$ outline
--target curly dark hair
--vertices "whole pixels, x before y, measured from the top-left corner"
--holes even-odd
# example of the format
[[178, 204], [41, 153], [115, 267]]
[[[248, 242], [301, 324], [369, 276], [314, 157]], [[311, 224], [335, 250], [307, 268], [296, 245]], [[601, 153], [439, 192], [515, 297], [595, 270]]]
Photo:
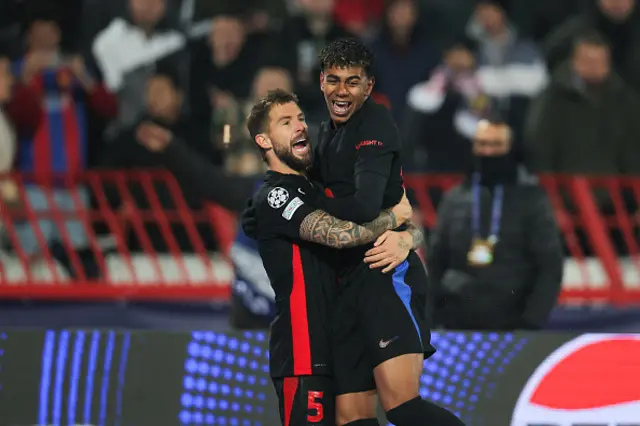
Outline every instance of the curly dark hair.
[[345, 38], [332, 41], [323, 48], [319, 56], [319, 61], [323, 71], [330, 67], [337, 67], [341, 68], [354, 67], [362, 67], [367, 75], [371, 77], [371, 70], [374, 60], [374, 56], [370, 49], [360, 41], [354, 38]]

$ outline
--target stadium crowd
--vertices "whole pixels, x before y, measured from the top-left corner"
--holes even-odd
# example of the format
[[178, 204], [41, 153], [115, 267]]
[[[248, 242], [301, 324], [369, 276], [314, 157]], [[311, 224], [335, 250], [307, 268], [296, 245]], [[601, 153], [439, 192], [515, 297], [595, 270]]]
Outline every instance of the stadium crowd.
[[[239, 213], [265, 169], [243, 123], [252, 102], [272, 89], [282, 88], [296, 92], [312, 129], [327, 115], [319, 83], [318, 52], [329, 40], [356, 36], [366, 41], [376, 56], [374, 100], [389, 107], [401, 130], [406, 172], [467, 173], [482, 164], [483, 184], [491, 186], [505, 178], [524, 183], [532, 172], [632, 175], [640, 173], [640, 97], [640, 12], [635, 0], [118, 0], [3, 0], [0, 11], [0, 172], [16, 171], [32, 175], [27, 186], [27, 202], [35, 212], [49, 209], [46, 192], [50, 190], [59, 209], [74, 209], [69, 187], [51, 180], [52, 173], [73, 176], [87, 170], [159, 168], [172, 170], [190, 207], [197, 209], [207, 200]], [[517, 197], [530, 200], [539, 239], [517, 244], [527, 238], [522, 219], [507, 232], [516, 242], [507, 249], [523, 267], [505, 272], [503, 268], [476, 279], [516, 281], [534, 266], [546, 272], [535, 285], [551, 289], [526, 316], [514, 315], [486, 327], [540, 327], [556, 298], [561, 279], [563, 250], [546, 195], [527, 189]], [[453, 222], [472, 213], [461, 211], [460, 200], [467, 194], [460, 190], [445, 198], [440, 212], [446, 215], [432, 237], [433, 267], [437, 280], [445, 280], [457, 263], [456, 254], [466, 259], [468, 249], [443, 245], [449, 231], [470, 233]], [[65, 227], [89, 278], [98, 275], [81, 220], [69, 220]], [[499, 123], [507, 130], [497, 154], [482, 155], [483, 148], [475, 146], [480, 121]], [[40, 226], [55, 257], [74, 275], [67, 251], [59, 247], [57, 226], [42, 220]], [[145, 135], [144, 121], [159, 123], [174, 134], [169, 146], [154, 146]], [[8, 209], [21, 205], [15, 183], [7, 177], [0, 184], [0, 195]], [[33, 228], [20, 223], [16, 226], [22, 247], [30, 255], [37, 253]], [[213, 231], [204, 224], [200, 230], [208, 250], [217, 249]], [[106, 188], [109, 202], [126, 213], [128, 201]], [[160, 228], [148, 230], [155, 249], [166, 250]], [[189, 249], [185, 231], [177, 228], [173, 230], [184, 251]], [[156, 187], [161, 204], [171, 204], [165, 188]], [[77, 185], [83, 203], [91, 204], [91, 193]], [[516, 286], [495, 290], [506, 295], [522, 290]], [[530, 210], [511, 211], [509, 215], [530, 215]], [[145, 203], [136, 194], [132, 189], [134, 203]], [[432, 199], [441, 200], [442, 194], [433, 192]], [[212, 172], [214, 181], [201, 177]], [[470, 276], [451, 278], [463, 282]]]

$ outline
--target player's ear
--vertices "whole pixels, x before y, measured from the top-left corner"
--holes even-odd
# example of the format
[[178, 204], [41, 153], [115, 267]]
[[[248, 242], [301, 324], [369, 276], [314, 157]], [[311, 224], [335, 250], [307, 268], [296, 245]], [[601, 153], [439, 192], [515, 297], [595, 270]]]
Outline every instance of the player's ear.
[[366, 96], [370, 96], [373, 90], [373, 88], [375, 84], [375, 77], [372, 76], [367, 78], [365, 93]]
[[324, 73], [325, 72], [321, 71], [320, 76], [320, 88], [322, 92], [324, 89]]
[[265, 150], [269, 150], [273, 147], [270, 138], [265, 134], [261, 133], [261, 134], [256, 135], [255, 140], [256, 144], [261, 148]]

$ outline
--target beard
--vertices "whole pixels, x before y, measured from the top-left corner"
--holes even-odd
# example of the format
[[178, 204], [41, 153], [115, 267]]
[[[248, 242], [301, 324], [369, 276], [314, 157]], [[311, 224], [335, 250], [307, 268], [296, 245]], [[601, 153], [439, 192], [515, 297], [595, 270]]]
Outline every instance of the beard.
[[295, 156], [292, 151], [292, 147], [281, 147], [274, 144], [274, 152], [278, 159], [292, 169], [298, 172], [305, 172], [311, 167], [312, 163], [312, 152], [310, 149], [308, 154], [304, 157], [300, 158]]

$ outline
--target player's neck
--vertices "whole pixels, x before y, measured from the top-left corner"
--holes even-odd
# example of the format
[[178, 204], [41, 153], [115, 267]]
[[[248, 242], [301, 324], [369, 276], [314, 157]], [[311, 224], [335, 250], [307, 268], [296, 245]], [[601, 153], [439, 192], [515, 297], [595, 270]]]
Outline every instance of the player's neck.
[[282, 174], [297, 175], [305, 177], [307, 175], [303, 172], [302, 172], [295, 170], [283, 163], [278, 163], [280, 164], [271, 165], [270, 168], [273, 171]]

